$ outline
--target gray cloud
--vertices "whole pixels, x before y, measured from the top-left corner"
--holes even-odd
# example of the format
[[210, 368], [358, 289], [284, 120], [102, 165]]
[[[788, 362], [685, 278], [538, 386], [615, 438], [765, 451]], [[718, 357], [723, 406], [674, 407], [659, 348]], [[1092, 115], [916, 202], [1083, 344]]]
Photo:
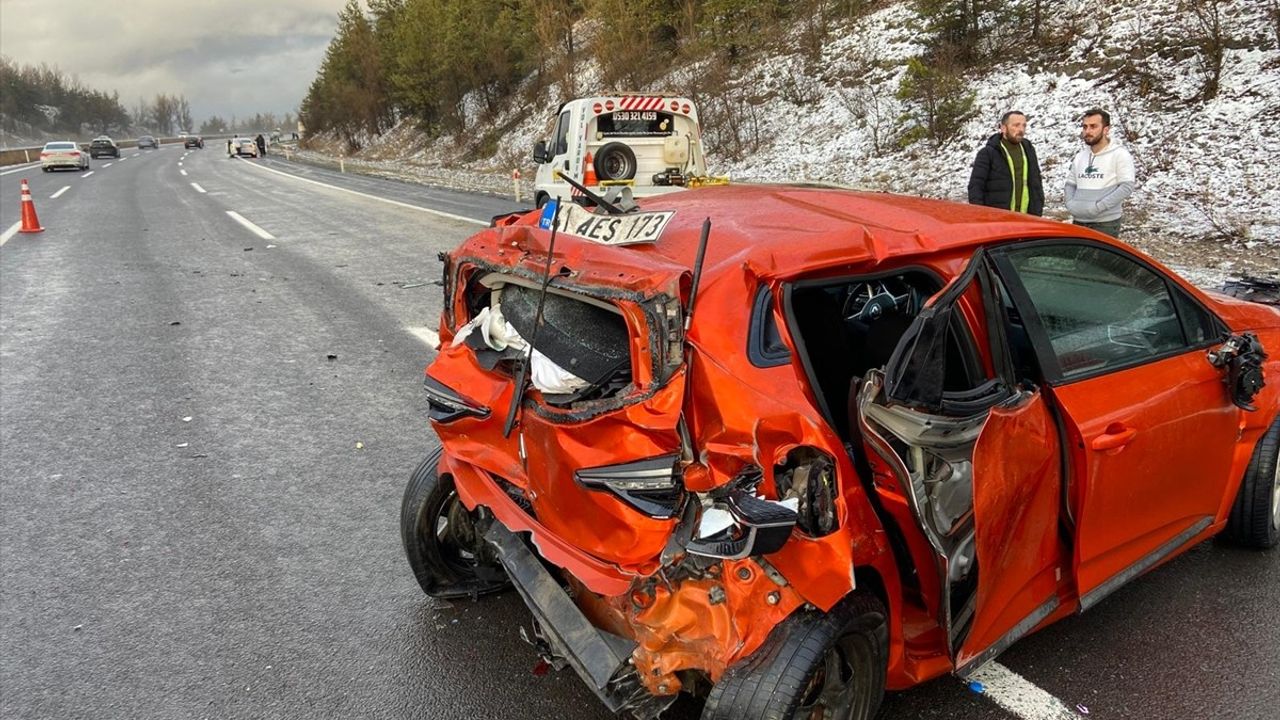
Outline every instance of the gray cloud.
[[221, 0], [211, 3], [138, 0], [127, 3], [109, 3], [98, 0], [0, 0], [0, 52], [21, 64], [52, 64], [94, 89], [119, 92], [122, 104], [132, 109], [139, 98], [151, 99], [158, 93], [185, 94], [198, 121], [212, 114], [245, 116], [261, 112], [280, 114], [295, 111], [306, 93], [336, 27], [336, 17], [345, 0]]

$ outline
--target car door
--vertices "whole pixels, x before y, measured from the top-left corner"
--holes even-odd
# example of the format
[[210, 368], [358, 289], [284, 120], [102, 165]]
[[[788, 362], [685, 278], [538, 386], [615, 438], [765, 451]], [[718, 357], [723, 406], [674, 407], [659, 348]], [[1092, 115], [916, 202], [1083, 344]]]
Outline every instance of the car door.
[[[936, 573], [941, 590], [934, 604], [957, 674], [965, 676], [1037, 626], [1059, 608], [1059, 579], [1070, 557], [1059, 530], [1063, 481], [1062, 449], [1055, 417], [1042, 389], [1020, 376], [1009, 341], [1009, 323], [1003, 298], [1007, 296], [985, 251], [977, 250], [964, 272], [927, 303], [903, 336], [883, 371], [870, 371], [858, 395], [858, 428], [875, 474], [889, 474], [904, 496], [934, 553], [933, 566], [918, 571]], [[944, 381], [956, 334], [967, 335], [985, 351], [990, 371], [968, 388], [947, 388]]]
[[1225, 338], [1226, 327], [1188, 293], [1150, 264], [1116, 247], [1087, 241], [1045, 241], [1007, 246], [992, 254], [1011, 295], [1055, 405], [1060, 409], [1069, 441], [1071, 474], [1067, 500], [1074, 526], [1073, 568], [1082, 611], [1165, 558], [1210, 527], [1221, 506], [1241, 419], [1218, 370], [1210, 362], [1205, 351]]

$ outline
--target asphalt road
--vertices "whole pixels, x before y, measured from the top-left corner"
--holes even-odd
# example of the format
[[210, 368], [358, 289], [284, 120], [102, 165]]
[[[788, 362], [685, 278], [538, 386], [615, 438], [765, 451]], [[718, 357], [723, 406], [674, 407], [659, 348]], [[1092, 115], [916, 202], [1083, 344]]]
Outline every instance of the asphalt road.
[[[434, 443], [419, 382], [432, 353], [412, 331], [435, 326], [441, 303], [437, 257], [480, 225], [301, 182], [262, 169], [297, 170], [311, 179], [480, 221], [512, 207], [503, 201], [265, 161], [230, 160], [211, 146], [204, 151], [126, 151], [124, 161], [94, 161], [93, 175], [18, 171], [0, 175], [0, 231], [18, 220], [18, 179], [29, 178], [45, 233], [11, 236], [0, 254], [0, 718], [510, 718], [610, 718], [571, 671], [536, 676], [534, 652], [518, 638], [529, 614], [513, 595], [447, 605], [424, 598], [402, 558], [397, 525], [400, 498], [409, 472]], [[1077, 712], [1092, 718], [1276, 718], [1280, 713], [1280, 553], [1254, 553], [1210, 542], [1119, 591], [1094, 610], [1017, 643], [999, 662]], [[889, 697], [882, 718], [1006, 719], [1019, 717], [950, 677]], [[668, 716], [696, 719], [697, 704], [684, 701]], [[273, 237], [266, 239], [227, 214], [230, 210]]]

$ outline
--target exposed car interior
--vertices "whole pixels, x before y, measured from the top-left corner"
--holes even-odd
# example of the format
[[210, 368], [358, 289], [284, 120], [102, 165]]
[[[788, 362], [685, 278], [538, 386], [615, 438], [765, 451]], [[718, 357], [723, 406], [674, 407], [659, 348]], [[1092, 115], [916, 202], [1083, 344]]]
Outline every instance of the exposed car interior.
[[[928, 271], [913, 269], [887, 274], [796, 284], [790, 290], [789, 309], [800, 352], [807, 365], [826, 414], [841, 437], [850, 439], [849, 408], [852, 388], [870, 370], [884, 367], [904, 334], [929, 297], [942, 288], [941, 282]], [[957, 335], [957, 322], [953, 322], [948, 335], [944, 388], [959, 392], [971, 388], [980, 380], [974, 376], [973, 354], [957, 339], [968, 335]]]

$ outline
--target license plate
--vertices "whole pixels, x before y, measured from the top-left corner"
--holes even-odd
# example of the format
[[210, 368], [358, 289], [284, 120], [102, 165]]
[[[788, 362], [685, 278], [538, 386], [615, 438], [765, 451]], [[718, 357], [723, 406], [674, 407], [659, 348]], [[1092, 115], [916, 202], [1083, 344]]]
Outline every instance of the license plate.
[[617, 215], [597, 215], [573, 202], [563, 202], [558, 217], [558, 232], [572, 235], [605, 245], [622, 245], [654, 242], [658, 240], [675, 211], [640, 212]]

